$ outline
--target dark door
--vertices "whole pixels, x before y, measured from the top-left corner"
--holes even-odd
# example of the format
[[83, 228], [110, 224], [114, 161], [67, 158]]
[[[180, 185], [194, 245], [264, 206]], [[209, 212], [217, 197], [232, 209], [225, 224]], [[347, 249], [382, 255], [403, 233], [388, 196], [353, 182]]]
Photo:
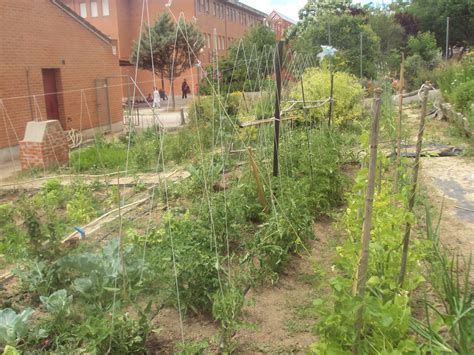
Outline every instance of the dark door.
[[57, 84], [57, 69], [42, 69], [43, 82], [45, 98], [45, 103], [46, 109], [47, 119], [51, 119], [60, 120], [59, 107]]

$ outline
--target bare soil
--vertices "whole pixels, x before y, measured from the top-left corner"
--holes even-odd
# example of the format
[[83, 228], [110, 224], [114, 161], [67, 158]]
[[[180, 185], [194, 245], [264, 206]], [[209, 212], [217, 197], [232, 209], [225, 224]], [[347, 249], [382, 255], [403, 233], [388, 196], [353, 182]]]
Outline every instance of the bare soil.
[[[314, 223], [315, 239], [308, 244], [308, 251], [300, 255], [294, 255], [291, 259], [277, 283], [261, 286], [250, 290], [246, 296], [247, 304], [244, 308], [243, 319], [244, 326], [235, 334], [232, 340], [235, 353], [250, 354], [303, 354], [308, 352], [309, 346], [317, 340], [312, 331], [316, 318], [312, 302], [317, 297], [323, 297], [328, 291], [327, 283], [322, 284], [323, 276], [332, 273], [331, 268], [335, 255], [335, 246], [339, 244], [341, 237], [335, 230], [330, 219]], [[175, 309], [163, 309], [155, 319], [155, 324], [163, 328], [152, 348], [158, 353], [170, 354], [174, 352], [181, 340], [181, 335], [179, 315]], [[197, 342], [205, 340], [209, 343], [209, 352], [217, 352], [218, 335], [219, 327], [213, 320], [202, 317], [190, 317], [184, 319], [183, 326], [184, 337], [186, 342]]]
[[[472, 254], [474, 249], [474, 158], [466, 156], [456, 157], [425, 157], [421, 159], [421, 177], [422, 185], [426, 190], [431, 203], [442, 212], [440, 228], [440, 241], [455, 255], [461, 255], [468, 259]], [[472, 142], [453, 135], [453, 125], [445, 121], [429, 119], [426, 123], [424, 139], [424, 144], [437, 143], [452, 145], [465, 149], [470, 146]], [[419, 108], [407, 108], [406, 113], [406, 126], [409, 143], [416, 143], [416, 134], [418, 129], [419, 115]]]

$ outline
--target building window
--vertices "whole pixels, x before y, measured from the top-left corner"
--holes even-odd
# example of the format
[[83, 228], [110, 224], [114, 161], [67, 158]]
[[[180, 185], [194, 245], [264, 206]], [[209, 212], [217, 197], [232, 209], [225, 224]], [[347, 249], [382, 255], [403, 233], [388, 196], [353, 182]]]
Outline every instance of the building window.
[[91, 1], [91, 17], [98, 17], [98, 6], [96, 1]]
[[87, 18], [87, 7], [85, 2], [81, 2], [83, 3], [80, 3], [80, 16], [84, 18]]
[[102, 0], [102, 15], [105, 16], [109, 16], [110, 12], [109, 7], [109, 0]]
[[205, 9], [206, 13], [209, 13], [209, 9], [210, 11], [209, 6], [209, 0], [205, 0]]
[[216, 16], [217, 16], [217, 8], [218, 6], [216, 2], [214, 2], [213, 5], [214, 5], [213, 8], [213, 15]]

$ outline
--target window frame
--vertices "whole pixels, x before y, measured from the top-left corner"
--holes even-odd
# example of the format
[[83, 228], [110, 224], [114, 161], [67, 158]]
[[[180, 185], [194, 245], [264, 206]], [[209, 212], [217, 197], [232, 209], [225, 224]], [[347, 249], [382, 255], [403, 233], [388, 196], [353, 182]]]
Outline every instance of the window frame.
[[110, 5], [109, 0], [101, 0], [101, 4], [102, 16], [109, 16], [110, 14]]
[[87, 4], [85, 1], [79, 3], [79, 9], [80, 15], [82, 18], [86, 18], [88, 17]]
[[97, 0], [93, 0], [90, 2], [91, 16], [92, 18], [99, 17], [99, 9]]

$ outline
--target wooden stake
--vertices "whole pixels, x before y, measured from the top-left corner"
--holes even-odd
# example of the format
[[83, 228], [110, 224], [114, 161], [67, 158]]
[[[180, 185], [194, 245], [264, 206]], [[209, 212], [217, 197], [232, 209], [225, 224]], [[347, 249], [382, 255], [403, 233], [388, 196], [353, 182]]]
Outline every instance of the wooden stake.
[[371, 130], [370, 145], [370, 156], [368, 172], [368, 184], [366, 196], [364, 217], [362, 236], [361, 254], [357, 274], [357, 279], [356, 296], [361, 301], [356, 314], [355, 329], [356, 337], [352, 351], [353, 354], [357, 354], [362, 332], [363, 320], [363, 298], [365, 293], [368, 267], [369, 257], [370, 234], [372, 225], [372, 213], [375, 188], [375, 181], [377, 165], [377, 152], [379, 127], [381, 108], [381, 89], [376, 89], [376, 95], [374, 113]]
[[303, 109], [304, 120], [307, 128], [306, 130], [308, 154], [310, 159], [310, 177], [312, 181], [313, 174], [312, 159], [312, 155], [310, 139], [308, 126], [308, 122], [309, 122], [311, 126], [311, 122], [308, 121], [306, 103], [305, 97], [304, 82], [304, 73], [302, 73], [301, 78], [301, 89], [302, 93]]
[[330, 77], [330, 100], [329, 104], [328, 123], [328, 127], [332, 126], [331, 125], [333, 111], [334, 103], [333, 94], [334, 96], [334, 74], [331, 68]]
[[394, 192], [397, 193], [398, 191], [398, 182], [399, 178], [398, 171], [401, 164], [401, 137], [402, 125], [403, 103], [404, 76], [404, 54], [402, 51], [402, 56], [400, 69], [399, 92], [399, 112], [397, 124], [396, 157], [395, 171], [394, 182]]
[[258, 195], [259, 200], [262, 206], [265, 213], [269, 212], [268, 204], [266, 200], [264, 192], [262, 183], [261, 183], [259, 175], [257, 166], [252, 151], [250, 147], [248, 147], [248, 151], [249, 159], [251, 164], [252, 172], [256, 181], [256, 183]]
[[281, 91], [282, 85], [281, 70], [283, 58], [284, 41], [279, 41], [277, 48], [277, 52], [274, 59], [275, 69], [276, 88], [275, 105], [275, 115], [274, 128], [274, 140], [273, 163], [273, 176], [279, 176], [279, 151], [280, 129], [281, 107], [280, 108], [281, 98]]
[[[415, 202], [418, 177], [420, 160], [422, 145], [423, 135], [425, 127], [425, 120], [427, 108], [428, 94], [428, 86], [426, 85], [423, 90], [422, 106], [421, 110], [420, 119], [420, 124], [417, 139], [415, 161], [413, 169], [412, 181], [412, 185], [408, 208], [408, 212], [412, 212]], [[411, 234], [411, 223], [407, 221], [405, 233], [403, 241], [403, 248], [402, 255], [399, 278], [399, 286], [402, 288], [406, 272], [406, 267], [408, 255], [410, 234]]]
[[119, 251], [121, 262], [122, 275], [123, 279], [122, 288], [122, 292], [124, 301], [128, 300], [128, 284], [126, 268], [124, 256], [124, 243], [122, 233], [123, 232], [122, 228], [123, 224], [121, 206], [122, 204], [120, 188], [120, 175], [118, 172], [117, 177], [117, 186], [119, 206], [118, 205], [119, 227]]

